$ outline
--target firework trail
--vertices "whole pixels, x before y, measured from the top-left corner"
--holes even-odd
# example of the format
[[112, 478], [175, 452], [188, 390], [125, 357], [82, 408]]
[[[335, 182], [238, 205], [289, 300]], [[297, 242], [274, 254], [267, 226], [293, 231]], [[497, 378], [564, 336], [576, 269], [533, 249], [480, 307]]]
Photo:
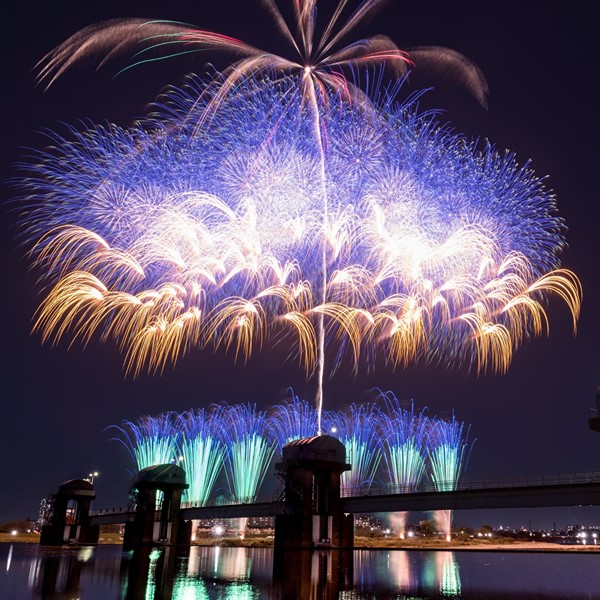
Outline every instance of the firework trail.
[[381, 447], [379, 433], [380, 410], [375, 404], [371, 403], [357, 405], [353, 403], [344, 411], [326, 411], [322, 414], [326, 433], [336, 436], [344, 444], [346, 451], [346, 460], [351, 466], [351, 470], [341, 473], [341, 489], [346, 492], [358, 488], [369, 488], [372, 484], [381, 460]]
[[[430, 467], [430, 476], [436, 491], [451, 491], [456, 489], [474, 442], [468, 443], [469, 428], [465, 429], [464, 423], [457, 421], [453, 413], [451, 421], [437, 419], [432, 422], [428, 450], [428, 455]], [[452, 514], [451, 510], [436, 511], [436, 521], [441, 524], [447, 540], [450, 541], [451, 532]]]
[[317, 432], [318, 428], [317, 409], [306, 401], [300, 399], [290, 390], [291, 398], [282, 403], [272, 407], [268, 421], [270, 438], [277, 440], [277, 451], [280, 456], [282, 448], [291, 441], [298, 439], [313, 437]]
[[412, 402], [409, 410], [402, 408], [399, 401], [392, 392], [381, 393], [384, 400], [386, 408], [381, 416], [380, 423], [384, 462], [386, 469], [387, 479], [397, 493], [413, 492], [417, 489], [423, 478], [426, 468], [427, 446], [430, 420], [424, 415], [422, 410], [418, 415], [414, 411], [414, 406]]
[[124, 421], [121, 426], [111, 426], [118, 430], [118, 437], [114, 438], [125, 446], [133, 460], [137, 471], [154, 465], [169, 464], [178, 461], [178, 444], [180, 432], [177, 423], [179, 415], [173, 412], [167, 412], [156, 417], [148, 416], [141, 417], [137, 422]]
[[[220, 424], [220, 435], [226, 449], [225, 454], [225, 472], [229, 488], [234, 501], [249, 503], [254, 501], [273, 457], [276, 445], [267, 437], [268, 424], [266, 411], [257, 410], [256, 405], [246, 404], [233, 405], [221, 404], [216, 407], [212, 417]], [[240, 519], [240, 535], [244, 538], [247, 519]]]
[[225, 449], [218, 437], [218, 425], [215, 421], [213, 415], [203, 408], [184, 412], [178, 415], [177, 428], [180, 433], [177, 445], [178, 453], [181, 457], [181, 466], [186, 470], [186, 478], [189, 488], [185, 490], [183, 498], [189, 505], [198, 506], [204, 506], [207, 502], [223, 465]]
[[[193, 79], [160, 100], [151, 116], [130, 128], [91, 126], [51, 137], [51, 148], [38, 154], [35, 164], [24, 165], [24, 229], [46, 293], [33, 324], [44, 341], [114, 339], [122, 352], [127, 373], [160, 372], [193, 348], [222, 347], [245, 359], [269, 337], [295, 337], [295, 353], [308, 374], [317, 373], [317, 429], [320, 433], [325, 353], [332, 357], [330, 373], [344, 360], [371, 363], [378, 352], [395, 368], [422, 360], [504, 373], [516, 349], [529, 337], [547, 332], [546, 297], [556, 295], [566, 303], [576, 324], [582, 292], [575, 274], [558, 268], [564, 227], [556, 213], [555, 200], [527, 165], [520, 167], [513, 155], [471, 142], [441, 126], [431, 114], [418, 112], [418, 95], [402, 102], [376, 88], [371, 98], [340, 74], [339, 68], [390, 62], [402, 71], [408, 61], [392, 42], [379, 36], [338, 49], [338, 44], [380, 1], [364, 1], [345, 23], [341, 21], [345, 2], [340, 3], [318, 41], [314, 40], [315, 1], [295, 2], [297, 28], [290, 27], [273, 2], [265, 2], [269, 12], [300, 58], [293, 61], [258, 50], [231, 38], [168, 22], [113, 21], [82, 30], [47, 56], [39, 76], [50, 84], [75, 62], [100, 52], [109, 59], [142, 40], [148, 52], [213, 48], [236, 51], [241, 59], [211, 81]], [[416, 49], [414, 55], [426, 61], [443, 55], [481, 100], [487, 90], [476, 68], [443, 49]]]
[[[392, 486], [392, 493], [408, 493], [416, 491], [423, 478], [426, 468], [427, 446], [430, 423], [423, 411], [416, 415], [414, 411], [414, 405], [411, 401], [410, 410], [402, 408], [399, 401], [392, 392], [379, 394], [384, 401], [385, 407], [380, 419], [380, 425], [383, 455], [386, 475], [384, 480]], [[403, 540], [406, 530], [407, 512], [402, 511], [389, 516]]]

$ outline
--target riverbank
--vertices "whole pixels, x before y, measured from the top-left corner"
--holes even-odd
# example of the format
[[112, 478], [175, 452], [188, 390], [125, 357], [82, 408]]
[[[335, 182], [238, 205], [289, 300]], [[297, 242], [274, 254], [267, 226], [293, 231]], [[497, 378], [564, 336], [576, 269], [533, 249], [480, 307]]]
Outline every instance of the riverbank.
[[[600, 553], [600, 545], [565, 544], [556, 542], [528, 541], [515, 540], [508, 538], [502, 538], [502, 542], [489, 540], [453, 540], [449, 542], [441, 539], [429, 538], [415, 538], [402, 540], [397, 538], [374, 538], [355, 536], [354, 549], [367, 549], [371, 550], [382, 549], [417, 550], [472, 551], [509, 551], [532, 552], [589, 552]], [[197, 539], [193, 545], [200, 546], [214, 546], [268, 548], [273, 546], [273, 537], [256, 537], [242, 539], [230, 538], [202, 537]], [[28, 543], [39, 544], [39, 534], [31, 533], [21, 533], [14, 535], [7, 533], [0, 533], [0, 543]], [[100, 536], [99, 544], [107, 544], [118, 545], [122, 544], [122, 538], [117, 534], [107, 533]]]
[[383, 538], [377, 539], [357, 537], [354, 543], [354, 549], [393, 549], [414, 550], [479, 551], [505, 551], [556, 552], [595, 552], [600, 553], [600, 545], [565, 544], [558, 542], [526, 541], [508, 538], [501, 538], [501, 540], [482, 540], [476, 539], [447, 541], [433, 538], [423, 538], [407, 540], [403, 540], [392, 538]]

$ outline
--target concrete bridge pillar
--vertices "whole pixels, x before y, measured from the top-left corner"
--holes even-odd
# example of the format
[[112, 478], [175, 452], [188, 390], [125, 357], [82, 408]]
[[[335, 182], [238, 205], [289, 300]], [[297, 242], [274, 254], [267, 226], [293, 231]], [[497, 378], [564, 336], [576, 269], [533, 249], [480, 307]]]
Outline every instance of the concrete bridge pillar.
[[124, 548], [129, 549], [146, 545], [163, 544], [167, 545], [183, 543], [189, 544], [190, 536], [190, 524], [183, 522], [180, 517], [181, 496], [184, 489], [188, 488], [185, 478], [185, 472], [181, 467], [171, 464], [165, 464], [148, 467], [140, 471], [132, 488], [136, 497], [134, 520], [126, 524], [124, 539]]
[[346, 463], [345, 447], [338, 439], [325, 435], [292, 441], [283, 448], [282, 462], [277, 464], [276, 468], [284, 482], [284, 504], [285, 514], [276, 516], [275, 523], [275, 549], [310, 549], [318, 547], [338, 548], [353, 545], [353, 515], [345, 515], [341, 509], [340, 486], [341, 473], [350, 469], [350, 465]]
[[47, 517], [47, 523], [41, 527], [40, 545], [58, 545], [74, 543], [85, 544], [93, 544], [98, 542], [99, 534], [99, 527], [91, 525], [89, 516], [90, 502], [96, 498], [93, 486], [89, 481], [81, 479], [66, 481], [59, 486], [57, 493], [49, 496], [49, 513]]

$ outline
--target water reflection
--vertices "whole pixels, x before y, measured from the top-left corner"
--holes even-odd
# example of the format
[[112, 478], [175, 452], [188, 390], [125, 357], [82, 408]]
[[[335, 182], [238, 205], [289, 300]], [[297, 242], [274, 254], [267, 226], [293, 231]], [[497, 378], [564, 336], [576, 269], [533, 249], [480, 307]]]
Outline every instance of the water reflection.
[[578, 553], [465, 552], [381, 550], [289, 552], [276, 556], [272, 549], [193, 547], [186, 553], [184, 548], [157, 548], [124, 553], [119, 546], [100, 546], [93, 548], [42, 548], [28, 544], [0, 544], [0, 599], [28, 598], [50, 600], [255, 600], [383, 600], [403, 598], [414, 600], [558, 600], [587, 600], [598, 597], [600, 586], [600, 572], [597, 568], [598, 554]]
[[459, 596], [461, 592], [461, 584], [459, 566], [452, 552], [437, 552], [436, 557], [439, 586], [439, 591], [445, 596]]
[[82, 574], [86, 568], [89, 570], [93, 569], [93, 563], [89, 562], [93, 554], [93, 547], [84, 547], [67, 553], [55, 552], [45, 553], [33, 560], [30, 564], [28, 579], [29, 586], [39, 598], [46, 599], [77, 600], [81, 597], [80, 588], [80, 582]]
[[125, 554], [122, 559], [121, 566], [121, 600], [157, 600], [161, 599], [170, 600], [173, 596], [175, 567], [177, 562], [179, 548], [170, 547], [162, 548], [142, 548]]
[[[91, 580], [108, 588], [118, 572], [118, 597], [122, 600], [181, 600], [222, 598], [240, 600], [267, 598], [275, 600], [330, 600], [361, 597], [360, 592], [420, 593], [424, 597], [460, 597], [461, 585], [459, 567], [452, 552], [413, 553], [406, 551], [289, 551], [274, 555], [273, 549], [258, 549], [223, 547], [194, 547], [186, 549], [178, 547], [147, 548], [120, 554], [120, 562], [97, 560], [95, 554], [105, 549], [89, 547], [78, 550], [59, 549], [49, 554], [42, 554], [30, 563], [29, 588], [33, 590], [35, 598], [69, 600], [78, 598]], [[11, 549], [7, 563], [8, 571], [12, 555]]]
[[410, 594], [419, 593], [423, 597], [436, 597], [449, 598], [460, 597], [461, 587], [460, 570], [454, 553], [449, 551], [421, 552], [397, 550], [360, 550], [354, 552], [354, 589], [367, 592], [377, 590]]
[[353, 581], [353, 552], [345, 549], [335, 551], [287, 551], [275, 554], [273, 565], [273, 598], [284, 600], [294, 600], [302, 598], [308, 600], [329, 600], [338, 599], [340, 591], [352, 589]]

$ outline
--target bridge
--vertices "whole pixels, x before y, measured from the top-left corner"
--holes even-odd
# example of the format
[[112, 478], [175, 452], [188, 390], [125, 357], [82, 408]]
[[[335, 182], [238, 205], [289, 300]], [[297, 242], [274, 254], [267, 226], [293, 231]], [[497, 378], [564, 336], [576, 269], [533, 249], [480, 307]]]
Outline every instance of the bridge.
[[[342, 490], [341, 507], [344, 513], [364, 514], [369, 513], [411, 511], [457, 510], [507, 508], [526, 508], [600, 505], [600, 472], [519, 477], [504, 479], [491, 479], [463, 482], [454, 490], [438, 491], [429, 482], [411, 490], [401, 486], [365, 487]], [[208, 519], [220, 519], [275, 516], [287, 514], [284, 498], [281, 493], [273, 497], [232, 501], [224, 503], [215, 502], [204, 506], [181, 505], [180, 515], [183, 520]], [[135, 514], [126, 509], [111, 509], [90, 512], [92, 525], [102, 525], [132, 522]]]

